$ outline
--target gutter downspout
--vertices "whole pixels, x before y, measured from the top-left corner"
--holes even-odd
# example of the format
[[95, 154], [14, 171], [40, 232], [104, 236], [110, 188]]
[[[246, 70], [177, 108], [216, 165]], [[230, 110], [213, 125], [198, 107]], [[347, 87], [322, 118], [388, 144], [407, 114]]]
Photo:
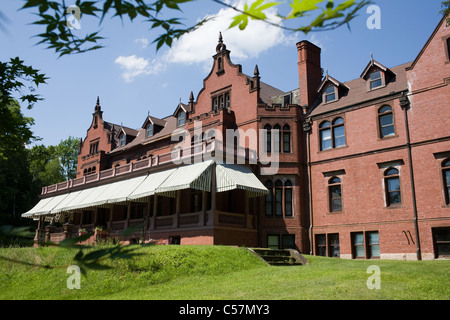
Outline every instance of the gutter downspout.
[[413, 205], [414, 217], [414, 224], [416, 236], [416, 243], [417, 247], [416, 252], [417, 260], [422, 260], [421, 254], [421, 250], [419, 234], [418, 219], [417, 205], [416, 200], [416, 195], [414, 177], [413, 165], [411, 147], [408, 118], [407, 111], [410, 107], [410, 103], [408, 97], [403, 92], [402, 95], [399, 100], [400, 100], [400, 105], [404, 112], [404, 116], [406, 135], [407, 140], [406, 144], [408, 152], [408, 158], [409, 164], [411, 185]]
[[309, 231], [310, 251], [310, 255], [313, 255], [314, 242], [313, 231], [313, 221], [312, 198], [312, 191], [311, 172], [311, 168], [310, 147], [310, 143], [311, 121], [308, 117], [303, 124], [303, 131], [306, 132], [307, 137], [306, 141], [307, 145], [306, 152], [307, 150], [307, 165], [308, 187], [308, 198], [309, 220]]

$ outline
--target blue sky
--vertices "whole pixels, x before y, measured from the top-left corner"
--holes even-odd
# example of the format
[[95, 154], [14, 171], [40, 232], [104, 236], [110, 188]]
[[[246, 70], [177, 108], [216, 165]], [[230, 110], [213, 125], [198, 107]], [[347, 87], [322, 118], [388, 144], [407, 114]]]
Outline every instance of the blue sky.
[[23, 1], [13, 0], [2, 0], [1, 11], [8, 17], [7, 32], [0, 32], [0, 61], [19, 56], [25, 63], [39, 69], [50, 78], [45, 85], [39, 87], [38, 92], [45, 100], [36, 104], [32, 110], [23, 109], [24, 114], [36, 119], [32, 131], [43, 140], [37, 143], [54, 145], [70, 136], [84, 138], [90, 124], [96, 101], [99, 95], [105, 120], [133, 128], [141, 127], [147, 114], [161, 118], [172, 114], [179, 101], [187, 103], [191, 91], [197, 96], [209, 71], [220, 31], [231, 54], [232, 62], [241, 64], [244, 73], [252, 75], [256, 63], [259, 68], [261, 80], [284, 91], [298, 89], [297, 59], [296, 42], [306, 39], [322, 47], [322, 66], [332, 76], [342, 82], [357, 78], [370, 60], [370, 53], [378, 61], [386, 66], [391, 67], [414, 60], [440, 20], [441, 0], [373, 0], [381, 8], [381, 29], [368, 30], [366, 22], [370, 15], [363, 11], [351, 22], [351, 32], [345, 27], [332, 31], [311, 33], [307, 35], [290, 33], [252, 20], [245, 31], [226, 30], [234, 13], [210, 0], [198, 0], [183, 7], [187, 25], [207, 15], [216, 17], [210, 23], [177, 41], [171, 49], [164, 48], [157, 52], [151, 43], [157, 34], [146, 25], [138, 21], [132, 23], [125, 19], [122, 24], [118, 19], [106, 19], [101, 26], [87, 17], [81, 18], [81, 35], [102, 29], [102, 35], [106, 38], [102, 43], [106, 48], [83, 54], [60, 57], [42, 45], [34, 45], [38, 40], [32, 36], [44, 31], [41, 27], [29, 24], [33, 18], [29, 10], [18, 11]]

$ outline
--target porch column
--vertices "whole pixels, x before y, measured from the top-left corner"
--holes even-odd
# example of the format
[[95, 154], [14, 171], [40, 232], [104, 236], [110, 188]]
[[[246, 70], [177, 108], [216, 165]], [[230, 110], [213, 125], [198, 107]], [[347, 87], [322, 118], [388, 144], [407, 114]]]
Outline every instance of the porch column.
[[211, 177], [211, 211], [210, 209], [211, 214], [208, 218], [207, 225], [214, 225], [216, 206], [216, 164], [214, 163], [212, 164]]
[[158, 197], [155, 193], [154, 195], [153, 212], [153, 216], [151, 218], [151, 223], [150, 230], [154, 230], [156, 227], [156, 221], [158, 201]]
[[181, 190], [177, 190], [176, 193], [176, 200], [175, 198], [176, 203], [175, 218], [174, 216], [173, 226], [174, 228], [178, 228], [179, 226], [179, 218], [181, 206]]
[[249, 201], [250, 199], [248, 193], [250, 192], [246, 191], [245, 192], [245, 201], [244, 218], [244, 228], [248, 227], [248, 223], [249, 209]]
[[207, 191], [202, 191], [202, 208], [200, 216], [199, 223], [202, 226], [206, 225], [205, 224], [205, 219], [207, 203]]

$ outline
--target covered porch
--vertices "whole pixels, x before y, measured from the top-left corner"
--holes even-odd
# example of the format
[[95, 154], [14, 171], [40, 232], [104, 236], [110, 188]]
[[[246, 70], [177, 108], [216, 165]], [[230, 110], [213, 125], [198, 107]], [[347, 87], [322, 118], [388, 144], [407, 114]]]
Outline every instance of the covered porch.
[[172, 168], [93, 187], [61, 194], [43, 199], [32, 209], [23, 216], [39, 220], [35, 241], [37, 245], [48, 241], [55, 242], [74, 237], [83, 232], [91, 232], [90, 242], [108, 239], [124, 242], [139, 242], [156, 241], [161, 243], [184, 244], [216, 244], [257, 245], [257, 218], [260, 205], [260, 197], [266, 195], [267, 190], [249, 168], [243, 165], [217, 163], [213, 160]]

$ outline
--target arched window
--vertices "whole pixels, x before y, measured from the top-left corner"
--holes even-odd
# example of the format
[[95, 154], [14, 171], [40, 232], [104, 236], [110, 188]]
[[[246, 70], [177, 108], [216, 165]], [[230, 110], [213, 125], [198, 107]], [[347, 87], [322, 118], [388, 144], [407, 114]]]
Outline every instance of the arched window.
[[330, 122], [326, 121], [322, 123], [321, 123], [319, 127], [320, 143], [320, 150], [327, 150], [332, 148], [331, 133], [331, 126]]
[[327, 121], [322, 122], [319, 126], [320, 146], [320, 151], [336, 148], [342, 147], [346, 145], [345, 132], [344, 119], [340, 117], [334, 119], [331, 123]]
[[273, 130], [277, 130], [277, 133], [273, 133], [272, 137], [273, 136], [274, 138], [276, 134], [277, 135], [278, 141], [278, 143], [274, 142], [275, 150], [273, 151], [277, 152], [281, 152], [281, 134], [282, 134], [281, 130], [281, 126], [278, 124], [276, 124], [273, 128]]
[[293, 214], [293, 208], [292, 204], [293, 200], [293, 195], [292, 182], [289, 180], [287, 180], [284, 185], [284, 200], [285, 216], [292, 216]]
[[268, 154], [269, 153], [271, 152], [271, 143], [272, 139], [271, 134], [271, 126], [268, 124], [267, 123], [264, 127], [265, 133], [265, 150]]
[[401, 197], [400, 186], [399, 173], [398, 169], [394, 168], [389, 168], [384, 172], [385, 179], [386, 201], [386, 205], [388, 206], [397, 205], [401, 204]]
[[96, 167], [94, 167], [96, 166], [92, 167], [91, 173], [95, 173], [96, 171]]
[[447, 205], [450, 204], [450, 159], [447, 159], [443, 161], [442, 166], [443, 179], [444, 185], [445, 201]]
[[283, 185], [281, 180], [276, 180], [275, 183], [275, 215], [280, 216], [282, 216], [283, 212]]
[[273, 215], [273, 184], [271, 180], [267, 180], [265, 184], [266, 188], [270, 191], [269, 192], [266, 196], [265, 201], [265, 213], [268, 217], [269, 216]]
[[87, 175], [88, 172], [86, 168], [85, 170], [84, 168], [83, 175]]
[[342, 191], [341, 182], [340, 178], [336, 177], [333, 177], [329, 179], [328, 184], [329, 206], [330, 213], [331, 212], [338, 212], [342, 211]]
[[345, 133], [344, 122], [343, 118], [338, 118], [334, 119], [332, 124], [333, 132], [333, 147], [336, 148], [342, 147], [346, 145], [345, 138]]
[[378, 120], [379, 126], [380, 138], [382, 138], [395, 135], [394, 121], [393, 116], [393, 112], [392, 107], [388, 106], [384, 106], [378, 109]]
[[291, 151], [291, 139], [290, 126], [286, 124], [283, 127], [283, 152], [286, 153], [290, 153]]

